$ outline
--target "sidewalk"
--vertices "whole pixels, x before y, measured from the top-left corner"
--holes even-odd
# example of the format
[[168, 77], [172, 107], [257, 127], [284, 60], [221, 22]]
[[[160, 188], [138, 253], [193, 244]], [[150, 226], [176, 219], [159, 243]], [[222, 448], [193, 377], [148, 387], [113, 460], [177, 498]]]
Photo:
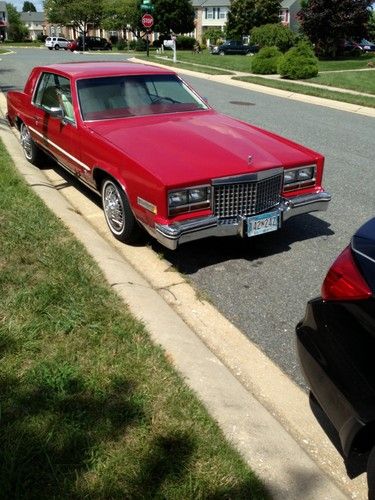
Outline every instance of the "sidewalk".
[[[292, 382], [260, 351], [209, 304], [199, 299], [193, 290], [178, 273], [172, 271], [168, 263], [161, 260], [147, 247], [128, 247], [117, 242], [108, 233], [101, 210], [71, 185], [60, 191], [50, 188], [62, 182], [54, 170], [43, 172], [26, 162], [16, 136], [7, 126], [5, 120], [1, 120], [0, 135], [20, 171], [27, 181], [50, 208], [72, 231], [98, 263], [111, 285], [129, 306], [135, 316], [145, 323], [154, 341], [164, 347], [169, 358], [205, 404], [228, 438], [239, 450], [253, 469], [261, 477], [276, 499], [319, 499], [366, 498], [364, 477], [349, 482], [340, 457], [311, 414], [306, 394]], [[5, 97], [0, 94], [0, 109], [5, 113]]]

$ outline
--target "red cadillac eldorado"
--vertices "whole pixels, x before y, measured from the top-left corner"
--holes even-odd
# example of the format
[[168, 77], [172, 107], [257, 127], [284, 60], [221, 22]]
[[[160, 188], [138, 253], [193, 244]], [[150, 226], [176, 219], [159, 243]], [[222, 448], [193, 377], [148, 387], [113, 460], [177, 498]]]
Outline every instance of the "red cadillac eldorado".
[[19, 129], [22, 146], [27, 160], [37, 164], [41, 151], [46, 152], [88, 186], [101, 194], [106, 221], [113, 235], [125, 243], [133, 243], [142, 227], [167, 248], [176, 249], [179, 244], [211, 236], [221, 237], [235, 235], [245, 238], [276, 230], [289, 218], [300, 214], [327, 209], [331, 196], [322, 188], [323, 158], [320, 154], [274, 134], [216, 112], [188, 85], [172, 71], [139, 64], [116, 62], [85, 62], [57, 64], [33, 68], [23, 91], [8, 91], [7, 98], [9, 123]]

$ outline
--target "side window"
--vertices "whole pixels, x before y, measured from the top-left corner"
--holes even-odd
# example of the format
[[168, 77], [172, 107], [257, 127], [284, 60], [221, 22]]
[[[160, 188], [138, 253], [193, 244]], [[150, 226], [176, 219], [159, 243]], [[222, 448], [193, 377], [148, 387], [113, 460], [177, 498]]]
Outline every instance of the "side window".
[[34, 105], [41, 107], [47, 112], [52, 109], [61, 108], [64, 113], [64, 117], [71, 122], [75, 122], [74, 114], [74, 110], [72, 102], [71, 89], [70, 83], [68, 79], [52, 73], [43, 73], [40, 79], [34, 98]]

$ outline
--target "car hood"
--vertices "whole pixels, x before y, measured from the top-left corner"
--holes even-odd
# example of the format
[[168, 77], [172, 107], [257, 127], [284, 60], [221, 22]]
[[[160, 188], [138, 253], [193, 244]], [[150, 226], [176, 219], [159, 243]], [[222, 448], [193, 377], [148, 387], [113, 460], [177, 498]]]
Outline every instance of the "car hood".
[[278, 136], [211, 110], [186, 113], [178, 113], [92, 122], [88, 124], [89, 128], [124, 153], [127, 157], [147, 170], [167, 186], [192, 183], [232, 175], [236, 175], [283, 166], [303, 165], [313, 162], [319, 157], [317, 153]]

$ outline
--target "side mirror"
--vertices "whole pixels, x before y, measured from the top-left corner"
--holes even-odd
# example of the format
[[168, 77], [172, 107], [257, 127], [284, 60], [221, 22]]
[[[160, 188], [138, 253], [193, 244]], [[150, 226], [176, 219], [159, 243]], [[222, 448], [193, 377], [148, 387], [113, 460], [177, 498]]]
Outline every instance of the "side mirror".
[[43, 105], [42, 106], [43, 110], [53, 117], [60, 118], [58, 119], [63, 119], [64, 117], [64, 113], [62, 108], [60, 107], [51, 107]]
[[61, 119], [65, 118], [64, 117], [64, 112], [62, 108], [60, 107], [52, 107], [51, 109], [50, 107], [48, 111], [51, 116], [54, 117]]

